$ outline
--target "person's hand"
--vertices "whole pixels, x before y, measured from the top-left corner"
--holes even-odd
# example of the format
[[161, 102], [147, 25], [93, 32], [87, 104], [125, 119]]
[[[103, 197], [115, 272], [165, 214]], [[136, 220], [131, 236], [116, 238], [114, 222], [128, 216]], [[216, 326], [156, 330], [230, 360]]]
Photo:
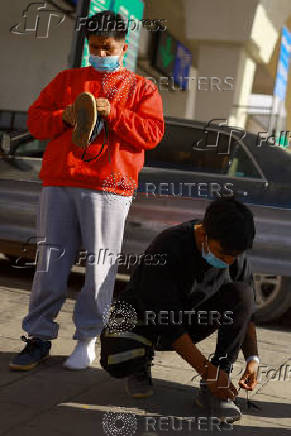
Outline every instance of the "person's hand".
[[68, 105], [63, 112], [62, 116], [63, 120], [64, 121], [68, 124], [72, 126], [74, 126], [76, 123], [76, 121], [74, 107], [73, 105]]
[[109, 100], [104, 98], [96, 98], [96, 109], [99, 114], [104, 117], [108, 117], [109, 116], [111, 107], [110, 104]]
[[206, 382], [207, 386], [212, 394], [218, 398], [226, 400], [228, 398], [232, 400], [239, 394], [235, 387], [230, 381], [229, 376], [226, 372], [212, 364], [213, 363], [208, 362], [207, 365], [208, 365], [207, 372], [202, 379]]
[[246, 368], [242, 376], [239, 381], [239, 386], [244, 389], [250, 391], [252, 391], [256, 386], [258, 382], [257, 380], [258, 368], [258, 362], [253, 360], [252, 360], [247, 363]]

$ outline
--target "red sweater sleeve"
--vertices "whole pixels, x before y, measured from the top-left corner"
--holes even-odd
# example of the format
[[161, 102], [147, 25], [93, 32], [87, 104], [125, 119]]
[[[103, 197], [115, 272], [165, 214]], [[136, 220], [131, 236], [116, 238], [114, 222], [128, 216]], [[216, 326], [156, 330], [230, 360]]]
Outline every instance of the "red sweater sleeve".
[[143, 84], [145, 90], [142, 95], [141, 99], [137, 106], [137, 110], [131, 110], [124, 108], [120, 108], [116, 105], [111, 104], [111, 110], [108, 119], [110, 128], [125, 142], [131, 144], [136, 150], [152, 149], [158, 145], [164, 134], [164, 124], [162, 99], [158, 91], [157, 87], [152, 84], [150, 86], [146, 81]]
[[28, 109], [28, 118], [27, 123], [28, 129], [33, 136], [38, 139], [51, 139], [67, 130], [69, 128], [63, 123], [62, 116], [64, 108], [57, 104], [57, 97], [64, 86], [64, 75], [61, 71], [40, 93], [39, 96]]

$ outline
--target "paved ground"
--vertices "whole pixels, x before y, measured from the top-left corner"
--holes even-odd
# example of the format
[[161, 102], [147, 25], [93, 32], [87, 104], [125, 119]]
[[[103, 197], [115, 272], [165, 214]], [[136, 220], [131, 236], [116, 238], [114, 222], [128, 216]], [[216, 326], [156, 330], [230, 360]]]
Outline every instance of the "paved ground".
[[[59, 315], [60, 333], [58, 340], [53, 342], [52, 357], [30, 373], [9, 372], [7, 366], [14, 353], [23, 348], [19, 338], [23, 333], [21, 329], [21, 320], [26, 313], [29, 295], [30, 279], [25, 280], [16, 276], [12, 286], [8, 279], [0, 279], [1, 306], [0, 316], [0, 435], [15, 436], [101, 436], [105, 435], [114, 436], [188, 435], [198, 433], [209, 435], [219, 431], [201, 411], [194, 407], [193, 399], [197, 391], [198, 378], [191, 379], [196, 373], [174, 352], [165, 351], [156, 352], [153, 369], [154, 386], [156, 391], [154, 397], [144, 400], [134, 400], [128, 397], [124, 390], [124, 380], [112, 379], [99, 365], [99, 342], [97, 346], [97, 358], [93, 367], [87, 370], [74, 372], [63, 369], [62, 363], [66, 356], [73, 350], [74, 344], [72, 340], [73, 324], [71, 319], [74, 303], [74, 299], [68, 299]], [[258, 408], [247, 408], [246, 391], [240, 391], [239, 402], [244, 415], [241, 421], [232, 427], [228, 426], [222, 431], [227, 432], [231, 431], [239, 435], [262, 435], [283, 436], [291, 434], [291, 370], [288, 379], [284, 377], [284, 371], [291, 367], [291, 336], [290, 327], [270, 328], [258, 328], [259, 348], [263, 363], [273, 369], [285, 364], [276, 380], [271, 380], [271, 372], [268, 378], [264, 375], [256, 391], [248, 396]], [[216, 336], [212, 336], [199, 344], [199, 348], [207, 355], [214, 351]], [[240, 372], [244, 367], [241, 353], [234, 372], [234, 381], [238, 380]]]

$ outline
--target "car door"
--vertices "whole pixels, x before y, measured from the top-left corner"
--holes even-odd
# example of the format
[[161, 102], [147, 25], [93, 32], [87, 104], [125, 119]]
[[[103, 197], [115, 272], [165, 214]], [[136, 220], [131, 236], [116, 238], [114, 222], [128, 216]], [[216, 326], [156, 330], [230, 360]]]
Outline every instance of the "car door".
[[230, 137], [230, 133], [224, 130], [220, 130], [219, 141], [219, 147], [209, 147], [217, 141], [218, 128], [210, 128], [205, 142], [205, 125], [199, 122], [168, 120], [165, 127], [165, 135], [161, 142], [155, 149], [147, 151], [145, 155], [145, 165], [139, 177], [138, 195], [130, 211], [125, 234], [125, 248], [141, 252], [155, 235], [164, 228], [193, 218], [202, 218], [208, 202], [222, 195], [226, 196], [234, 194], [238, 199], [251, 203], [256, 201], [267, 186], [267, 181], [257, 163], [243, 143], [234, 137]]
[[48, 142], [34, 139], [30, 134], [26, 133], [11, 138], [11, 147], [12, 152], [8, 155], [2, 152], [0, 162], [0, 252], [10, 255], [22, 254], [26, 251], [28, 246], [36, 243], [36, 220], [39, 197], [41, 186], [41, 182], [38, 177], [41, 166], [42, 155]]

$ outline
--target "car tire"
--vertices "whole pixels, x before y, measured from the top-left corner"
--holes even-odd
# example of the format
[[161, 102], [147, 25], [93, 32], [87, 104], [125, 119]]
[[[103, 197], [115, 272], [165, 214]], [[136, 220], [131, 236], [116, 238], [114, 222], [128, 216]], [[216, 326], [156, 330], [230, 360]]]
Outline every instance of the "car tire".
[[276, 276], [268, 274], [254, 274], [254, 279], [256, 295], [256, 299], [258, 308], [254, 316], [256, 323], [262, 323], [271, 321], [279, 317], [288, 310], [291, 305], [291, 277], [286, 277]]

